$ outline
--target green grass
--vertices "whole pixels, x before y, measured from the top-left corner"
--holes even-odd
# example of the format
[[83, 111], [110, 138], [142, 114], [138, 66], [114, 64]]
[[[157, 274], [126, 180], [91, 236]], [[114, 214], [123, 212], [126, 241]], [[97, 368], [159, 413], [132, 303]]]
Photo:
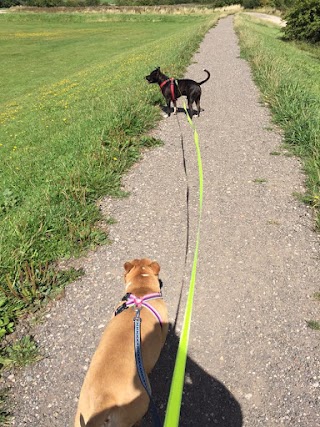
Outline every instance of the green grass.
[[264, 178], [257, 178], [252, 181], [255, 183], [262, 184], [267, 182], [268, 181]]
[[[255, 80], [259, 86], [265, 100], [269, 104], [273, 114], [273, 119], [284, 131], [285, 142], [292, 152], [302, 158], [307, 177], [307, 193], [300, 198], [313, 206], [316, 212], [316, 226], [320, 229], [320, 65], [319, 61], [320, 55], [320, 46], [312, 46], [302, 43], [286, 42], [282, 40], [282, 34], [278, 27], [239, 15], [236, 19], [236, 29], [239, 35], [242, 54], [251, 64]], [[306, 321], [308, 327], [314, 330], [320, 331], [320, 322], [314, 320]], [[319, 293], [315, 293], [314, 298], [319, 301]], [[279, 152], [273, 152], [269, 154], [275, 155]]]
[[27, 311], [34, 310], [44, 301], [61, 291], [61, 287], [77, 276], [77, 272], [56, 272], [55, 260], [76, 256], [87, 249], [108, 241], [106, 233], [95, 224], [102, 218], [95, 201], [105, 195], [124, 196], [121, 186], [121, 176], [140, 156], [141, 150], [160, 143], [145, 135], [160, 117], [158, 103], [163, 102], [158, 88], [147, 84], [144, 78], [158, 64], [170, 75], [181, 75], [205, 33], [217, 19], [218, 14], [183, 16], [154, 15], [62, 14], [0, 14], [0, 73], [3, 84], [0, 96], [0, 311], [0, 338], [14, 329], [17, 318]]
[[40, 359], [37, 345], [33, 339], [33, 338], [27, 335], [13, 343], [14, 344], [9, 345], [0, 352], [0, 367], [10, 368], [17, 367], [21, 367], [25, 366], [30, 363]]
[[[306, 321], [308, 327], [314, 330], [320, 331], [320, 322], [315, 320], [309, 320], [311, 321]], [[315, 292], [313, 295], [314, 300], [318, 302], [320, 302], [320, 292]]]
[[320, 322], [312, 320], [306, 322], [308, 327], [314, 330], [319, 331], [320, 331]]
[[241, 15], [236, 17], [236, 30], [239, 35], [242, 55], [250, 62], [255, 80], [260, 88], [264, 99], [270, 106], [273, 115], [273, 119], [284, 131], [284, 138], [285, 142], [292, 152], [302, 158], [306, 177], [307, 191], [303, 199], [316, 210], [316, 226], [320, 229], [320, 65], [319, 61], [320, 53], [320, 46], [312, 46], [301, 43], [286, 42], [282, 40], [281, 30], [276, 26], [253, 19], [246, 16]]
[[0, 393], [0, 426], [2, 427], [6, 427], [12, 425], [11, 420], [10, 414], [8, 410], [7, 395], [7, 391], [5, 390], [1, 390]]

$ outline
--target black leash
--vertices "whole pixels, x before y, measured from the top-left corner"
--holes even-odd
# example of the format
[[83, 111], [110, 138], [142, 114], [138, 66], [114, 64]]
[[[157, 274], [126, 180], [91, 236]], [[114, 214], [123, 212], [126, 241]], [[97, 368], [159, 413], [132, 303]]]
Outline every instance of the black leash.
[[[187, 228], [186, 237], [186, 245], [184, 261], [184, 271], [186, 271], [187, 259], [188, 254], [189, 250], [190, 222], [190, 218], [189, 193], [190, 193], [188, 177], [186, 161], [185, 150], [184, 140], [182, 131], [178, 116], [176, 116], [177, 121], [180, 133], [180, 139], [182, 155], [183, 166], [186, 180], [186, 216], [187, 214], [186, 223]], [[173, 331], [175, 334], [181, 303], [183, 290], [185, 286], [185, 280], [183, 276], [182, 283], [180, 288], [180, 292], [176, 311], [176, 315], [173, 326]]]

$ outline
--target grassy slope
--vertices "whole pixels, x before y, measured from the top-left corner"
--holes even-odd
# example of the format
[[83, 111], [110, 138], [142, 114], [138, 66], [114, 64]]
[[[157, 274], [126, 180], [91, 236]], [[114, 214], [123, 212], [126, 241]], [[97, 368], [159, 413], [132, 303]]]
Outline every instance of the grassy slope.
[[284, 42], [281, 38], [281, 31], [278, 27], [255, 20], [246, 16], [237, 16], [236, 21], [236, 29], [239, 35], [242, 53], [251, 63], [255, 80], [260, 88], [265, 100], [270, 104], [274, 120], [284, 131], [285, 142], [292, 148], [295, 154], [301, 156], [307, 176], [307, 192], [304, 199], [314, 207], [316, 212], [316, 225], [320, 228], [320, 92], [320, 47]]
[[144, 76], [155, 66], [160, 65], [170, 74], [178, 76], [187, 64], [205, 32], [218, 16], [195, 16], [40, 14], [24, 14], [0, 15], [0, 71], [3, 83], [0, 98], [0, 284], [0, 335], [12, 331], [14, 319], [29, 306], [35, 304], [69, 277], [56, 276], [49, 264], [58, 258], [67, 257], [91, 246], [106, 241], [106, 235], [94, 225], [101, 217], [94, 201], [102, 195], [121, 195], [121, 175], [138, 158], [142, 147], [152, 145], [154, 141], [144, 137], [144, 133], [153, 126], [159, 115], [156, 105], [162, 98], [155, 86], [147, 86]]

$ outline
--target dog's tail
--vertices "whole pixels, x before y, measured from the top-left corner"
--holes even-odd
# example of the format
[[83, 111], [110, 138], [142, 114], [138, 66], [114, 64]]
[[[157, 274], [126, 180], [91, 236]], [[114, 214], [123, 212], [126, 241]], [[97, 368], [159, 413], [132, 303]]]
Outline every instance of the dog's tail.
[[208, 81], [211, 75], [209, 71], [205, 69], [203, 71], [207, 73], [208, 77], [207, 75], [207, 78], [197, 84], [201, 85], [207, 81]]

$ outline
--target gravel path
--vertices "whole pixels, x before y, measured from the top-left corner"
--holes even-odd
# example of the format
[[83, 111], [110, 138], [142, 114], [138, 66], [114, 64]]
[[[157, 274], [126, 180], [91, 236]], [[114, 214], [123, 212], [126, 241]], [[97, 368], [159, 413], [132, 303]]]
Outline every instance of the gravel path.
[[[312, 299], [312, 294], [319, 290], [319, 240], [314, 232], [311, 212], [291, 195], [303, 190], [303, 178], [299, 161], [293, 157], [269, 155], [274, 151], [280, 151], [281, 136], [271, 129], [269, 111], [262, 106], [247, 63], [239, 57], [239, 48], [233, 28], [233, 18], [227, 17], [208, 33], [187, 72], [188, 77], [199, 80], [204, 77], [203, 68], [209, 69], [213, 76], [203, 87], [202, 116], [195, 119], [200, 138], [204, 170], [205, 190], [199, 262], [187, 372], [180, 426], [226, 426], [230, 427], [285, 426], [315, 427], [320, 425], [320, 369], [319, 333], [308, 328], [305, 320], [319, 318], [319, 304]], [[168, 303], [171, 321], [175, 319], [181, 286], [184, 301], [192, 261], [197, 213], [198, 188], [196, 159], [192, 136], [184, 115], [182, 112], [163, 121], [154, 133], [165, 141], [165, 146], [146, 152], [143, 160], [130, 171], [123, 184], [132, 194], [125, 200], [104, 200], [102, 208], [119, 220], [111, 229], [112, 245], [103, 247], [77, 263], [85, 267], [86, 276], [68, 287], [66, 298], [57, 302], [46, 315], [46, 322], [35, 326], [35, 335], [46, 357], [11, 379], [15, 400], [15, 427], [66, 427], [71, 425], [81, 384], [90, 360], [103, 329], [123, 292], [122, 275], [124, 262], [135, 257], [149, 256], [159, 261], [164, 285], [164, 296]], [[163, 413], [178, 339], [176, 333], [171, 332], [160, 360], [152, 376], [153, 390], [161, 413]], [[189, 215], [190, 250], [185, 268], [187, 226], [187, 211]], [[183, 156], [186, 162], [187, 179], [183, 167]], [[178, 319], [178, 332], [182, 321], [181, 314]], [[190, 192], [187, 206], [187, 183]], [[147, 418], [142, 425], [150, 425]], [[183, 137], [181, 143], [179, 123]]]
[[266, 13], [250, 12], [244, 12], [247, 14], [263, 20], [269, 21], [280, 26], [284, 27], [286, 24], [286, 22], [279, 17], [274, 15], [264, 14]]

